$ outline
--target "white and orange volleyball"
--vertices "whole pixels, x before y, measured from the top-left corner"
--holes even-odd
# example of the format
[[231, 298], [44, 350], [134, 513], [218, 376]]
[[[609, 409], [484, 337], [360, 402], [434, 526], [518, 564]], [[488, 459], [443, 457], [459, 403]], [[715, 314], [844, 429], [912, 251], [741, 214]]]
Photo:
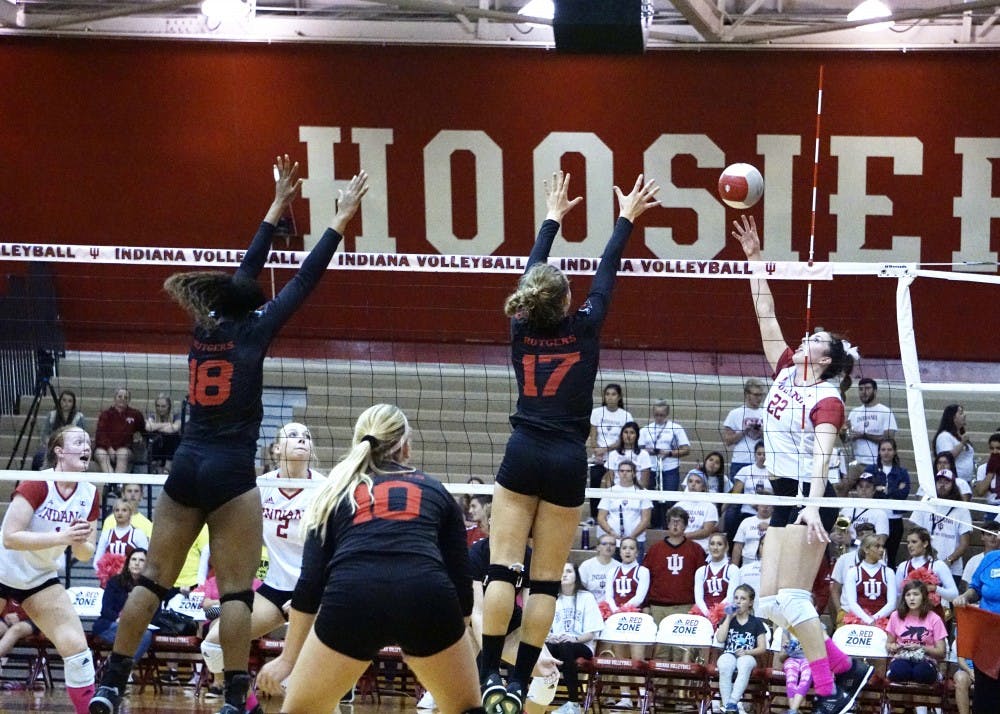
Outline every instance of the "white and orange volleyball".
[[764, 187], [764, 180], [758, 169], [748, 163], [734, 163], [725, 168], [718, 181], [718, 190], [721, 200], [730, 207], [738, 209], [747, 209], [752, 207], [763, 197]]

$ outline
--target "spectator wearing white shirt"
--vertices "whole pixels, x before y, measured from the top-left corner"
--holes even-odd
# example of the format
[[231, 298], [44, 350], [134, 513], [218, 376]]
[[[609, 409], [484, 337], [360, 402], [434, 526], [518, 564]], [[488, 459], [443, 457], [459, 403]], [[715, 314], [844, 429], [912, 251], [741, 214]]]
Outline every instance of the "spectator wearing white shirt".
[[622, 426], [618, 440], [618, 446], [608, 452], [606, 461], [607, 469], [601, 483], [602, 488], [609, 488], [613, 483], [617, 483], [617, 474], [618, 466], [624, 462], [632, 463], [635, 468], [635, 482], [641, 488], [648, 488], [652, 461], [649, 454], [640, 448], [638, 440], [639, 427], [636, 422], [630, 421]]
[[617, 540], [609, 534], [602, 534], [598, 540], [596, 555], [582, 562], [579, 567], [579, 573], [584, 586], [599, 602], [604, 600], [608, 584], [612, 575], [621, 563], [613, 557], [617, 546]]
[[[740, 469], [735, 475], [730, 493], [736, 494], [741, 493], [753, 495], [758, 493], [767, 494], [773, 494], [773, 490], [765, 464], [765, 457], [764, 443], [762, 439], [754, 445], [754, 462]], [[753, 504], [745, 502], [739, 507], [730, 504], [725, 512], [724, 521], [724, 529], [731, 543], [735, 543], [736, 534], [742, 521], [755, 515], [757, 512]]]
[[[980, 498], [985, 497], [988, 504], [993, 505], [1000, 505], [1000, 431], [991, 435], [988, 442], [989, 452], [988, 460], [979, 466], [976, 473], [976, 479], [973, 489], [974, 495]], [[985, 513], [983, 518], [987, 521], [996, 521], [996, 513]]]
[[[624, 400], [621, 384], [610, 383], [604, 386], [602, 394], [602, 405], [593, 409], [590, 418], [591, 429], [587, 444], [590, 476], [589, 483], [592, 488], [598, 488], [605, 474], [607, 453], [618, 446], [621, 428], [626, 422], [634, 421], [633, 416], [624, 407]], [[597, 507], [597, 499], [591, 499], [591, 517], [596, 519]]]
[[[889, 534], [889, 515], [887, 511], [866, 503], [850, 507], [845, 507], [840, 510], [840, 515], [848, 520], [851, 538], [857, 539], [856, 526], [861, 523], [872, 523], [882, 545], [884, 546]], [[876, 498], [876, 483], [874, 474], [863, 472], [857, 481], [855, 494], [858, 499], [869, 501]]]
[[[649, 526], [652, 504], [647, 498], [635, 498], [642, 493], [635, 482], [635, 465], [624, 460], [618, 467], [619, 483], [610, 487], [616, 496], [599, 499], [597, 522], [604, 534], [614, 537], [620, 545], [622, 540], [631, 538], [637, 541], [640, 562], [644, 555], [645, 549], [646, 531]], [[634, 496], [626, 499], [626, 495]]]
[[[689, 517], [685, 532], [686, 537], [696, 542], [707, 552], [709, 537], [716, 532], [719, 518], [716, 506], [708, 501], [698, 500], [683, 501], [677, 502], [676, 506], [686, 511]], [[708, 493], [707, 481], [704, 474], [699, 470], [693, 470], [688, 473], [685, 482], [685, 491], [695, 493]]]
[[603, 620], [596, 600], [584, 587], [577, 572], [572, 563], [566, 563], [560, 583], [560, 592], [556, 600], [555, 614], [545, 643], [553, 657], [560, 661], [559, 669], [567, 688], [567, 702], [556, 710], [560, 714], [580, 714], [579, 697], [579, 681], [577, 665], [577, 658], [592, 659], [594, 652], [595, 642], [603, 627]]
[[963, 406], [958, 404], [951, 404], [944, 408], [934, 440], [934, 447], [935, 453], [950, 452], [955, 460], [954, 474], [970, 484], [975, 476], [975, 456], [974, 449], [966, 429], [966, 414]]
[[967, 562], [962, 574], [962, 579], [967, 586], [972, 581], [972, 577], [986, 554], [1000, 547], [1000, 522], [994, 520], [985, 522], [981, 529], [981, 536], [983, 548], [982, 552], [970, 558]]
[[959, 591], [950, 568], [943, 560], [939, 559], [939, 554], [932, 544], [932, 538], [927, 529], [916, 525], [908, 531], [905, 540], [909, 558], [898, 566], [896, 570], [897, 587], [901, 591], [904, 583], [910, 576], [913, 570], [923, 568], [935, 574], [938, 578], [940, 584], [927, 586], [931, 592], [937, 592], [942, 601], [949, 601], [958, 597]]
[[936, 505], [933, 512], [917, 511], [912, 514], [910, 520], [917, 526], [925, 528], [930, 534], [932, 546], [954, 576], [961, 576], [963, 569], [963, 555], [969, 546], [972, 520], [969, 510], [964, 506], [955, 483], [955, 475], [949, 470], [943, 469], [935, 475], [935, 484], [938, 498], [952, 500], [955, 505]]
[[846, 427], [854, 455], [854, 462], [848, 473], [845, 491], [850, 489], [860, 473], [868, 466], [878, 462], [878, 447], [881, 440], [887, 438], [893, 438], [898, 428], [894, 414], [888, 407], [878, 402], [877, 392], [878, 388], [876, 381], [870, 378], [861, 378], [858, 383], [858, 392], [861, 406], [855, 408], [849, 413]]
[[745, 519], [741, 522], [736, 534], [731, 559], [734, 564], [741, 566], [760, 560], [760, 544], [766, 532], [773, 509], [772, 504], [759, 504], [754, 515]]
[[[680, 491], [680, 459], [686, 457], [690, 452], [690, 441], [683, 427], [679, 424], [669, 419], [670, 405], [664, 400], [658, 400], [653, 404], [652, 413], [653, 422], [641, 429], [639, 435], [639, 445], [651, 456], [652, 464], [650, 489], [657, 490]], [[672, 502], [658, 502], [654, 503], [652, 525], [658, 528], [665, 527], [664, 516], [667, 509], [672, 506]]]
[[844, 587], [849, 569], [858, 565], [860, 558], [859, 550], [861, 540], [868, 535], [874, 535], [874, 526], [869, 523], [860, 523], [856, 530], [858, 536], [855, 540], [851, 538], [849, 529], [841, 533], [836, 529], [830, 534], [832, 546], [836, 548], [839, 554], [833, 568], [830, 578], [830, 601], [836, 610], [836, 621], [841, 623], [847, 606], [846, 596], [844, 592]]
[[722, 442], [727, 447], [732, 447], [730, 473], [730, 477], [734, 478], [737, 472], [744, 467], [753, 464], [754, 458], [755, 444], [762, 439], [763, 412], [761, 403], [766, 393], [765, 385], [760, 379], [750, 378], [744, 384], [744, 404], [729, 411], [722, 424]]

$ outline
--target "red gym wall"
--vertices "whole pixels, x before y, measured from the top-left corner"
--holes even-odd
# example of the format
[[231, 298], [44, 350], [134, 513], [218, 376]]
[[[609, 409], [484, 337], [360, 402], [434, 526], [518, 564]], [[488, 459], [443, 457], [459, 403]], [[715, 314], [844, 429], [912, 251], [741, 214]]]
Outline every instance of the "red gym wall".
[[[0, 45], [0, 243], [25, 243], [244, 248], [273, 195], [269, 161], [280, 151], [302, 160], [308, 195], [294, 206], [299, 233], [309, 233], [329, 208], [323, 175], [349, 179], [364, 152], [385, 174], [351, 231], [373, 242], [348, 240], [348, 250], [383, 251], [391, 236], [395, 252], [526, 255], [536, 224], [536, 183], [556, 155], [574, 175], [574, 191], [589, 199], [566, 220], [564, 255], [597, 256], [612, 220], [611, 179], [626, 189], [643, 169], [665, 184], [665, 204], [642, 217], [626, 254], [634, 258], [741, 259], [727, 226], [738, 212], [724, 209], [713, 194], [720, 167], [737, 160], [756, 164], [769, 182], [765, 200], [752, 211], [763, 228], [769, 258], [807, 260], [818, 70], [826, 67], [815, 259], [845, 261], [921, 260], [928, 262], [995, 258], [1000, 248], [1000, 52], [651, 52], [639, 57], [583, 57], [520, 49], [2, 39]], [[316, 340], [502, 343], [507, 335], [500, 308], [513, 276], [331, 272], [285, 335]], [[604, 339], [626, 348], [758, 352], [759, 343], [745, 282], [638, 278], [621, 282]], [[158, 290], [169, 268], [53, 264], [69, 347], [182, 345], [188, 321]], [[920, 355], [940, 359], [995, 359], [1000, 341], [989, 317], [997, 302], [993, 287], [918, 281], [914, 294]], [[868, 278], [815, 285], [813, 324], [843, 329], [870, 354], [896, 355], [893, 281]], [[790, 338], [804, 328], [804, 284], [774, 286]], [[24, 271], [24, 263], [2, 262], [5, 273]], [[279, 269], [274, 276], [279, 287], [291, 273]], [[575, 278], [576, 293], [584, 292], [587, 280]]]

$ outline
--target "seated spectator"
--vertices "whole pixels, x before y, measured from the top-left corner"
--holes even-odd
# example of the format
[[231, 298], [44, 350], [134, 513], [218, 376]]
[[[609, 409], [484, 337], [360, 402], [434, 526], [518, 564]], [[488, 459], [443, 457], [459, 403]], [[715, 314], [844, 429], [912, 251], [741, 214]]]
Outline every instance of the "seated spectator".
[[[665, 400], [658, 400], [653, 405], [652, 410], [653, 422], [640, 430], [639, 441], [640, 447], [649, 453], [651, 460], [651, 481], [648, 487], [654, 490], [680, 491], [680, 478], [679, 471], [680, 459], [685, 457], [691, 452], [689, 439], [683, 427], [669, 418], [670, 406]], [[664, 517], [665, 511], [673, 504], [657, 501], [654, 505], [652, 520], [653, 527], [660, 528], [665, 526]]]
[[[885, 438], [880, 441], [878, 448], [878, 462], [865, 468], [865, 473], [873, 474], [875, 481], [876, 498], [885, 498], [893, 500], [905, 500], [910, 496], [911, 480], [907, 469], [900, 465], [895, 438]], [[902, 541], [903, 529], [903, 517], [909, 514], [908, 512], [893, 510], [888, 512], [889, 524], [889, 534], [886, 540], [886, 559], [893, 568], [897, 565], [899, 547]]]
[[99, 414], [96, 432], [94, 457], [103, 473], [129, 473], [131, 468], [132, 450], [137, 439], [145, 434], [145, 419], [139, 411], [129, 406], [131, 397], [129, 389], [119, 388], [115, 393], [113, 405]]
[[877, 535], [868, 534], [861, 541], [858, 563], [848, 569], [843, 590], [846, 602], [845, 617], [852, 615], [862, 624], [875, 625], [884, 629], [889, 616], [896, 608], [898, 602], [897, 595], [897, 587], [894, 570], [884, 563], [884, 548]]
[[[716, 531], [719, 519], [717, 507], [711, 502], [700, 500], [681, 500], [675, 505], [688, 513], [688, 522], [685, 531], [685, 535], [707, 551], [709, 536]], [[694, 493], [706, 493], [708, 489], [707, 481], [704, 473], [696, 469], [689, 472], [685, 480], [684, 491]]]
[[[621, 540], [620, 548], [621, 564], [614, 572], [605, 597], [605, 607], [611, 614], [622, 611], [640, 611], [645, 603], [650, 583], [650, 571], [637, 562], [638, 545], [635, 539], [627, 537]], [[642, 660], [646, 658], [645, 645], [633, 643], [606, 643], [617, 657]], [[633, 706], [628, 685], [621, 686], [620, 700], [611, 708], [624, 709], [631, 709]]]
[[906, 542], [909, 558], [896, 568], [897, 590], [903, 592], [907, 580], [920, 580], [928, 584], [928, 591], [935, 610], [943, 617], [944, 613], [942, 601], [948, 602], [958, 597], [959, 591], [950, 568], [937, 557], [937, 552], [932, 543], [930, 534], [924, 527], [914, 527], [907, 533]]
[[[945, 469], [951, 471], [954, 475], [956, 472], [955, 463], [955, 459], [951, 452], [945, 451], [935, 455], [934, 466], [934, 470], [935, 474]], [[973, 493], [971, 484], [960, 478], [956, 481], [955, 486], [962, 500], [966, 501], [970, 501]], [[915, 495], [919, 498], [921, 498], [928, 494], [919, 486]]]
[[703, 475], [706, 485], [707, 491], [713, 493], [725, 493], [730, 491], [732, 485], [725, 471], [725, 457], [721, 452], [713, 451], [707, 454], [700, 465], [691, 471], [699, 472]]
[[560, 593], [556, 601], [554, 619], [546, 640], [546, 645], [551, 655], [563, 663], [559, 666], [567, 691], [567, 701], [556, 710], [557, 714], [581, 714], [577, 658], [591, 659], [594, 654], [595, 640], [603, 627], [603, 620], [596, 599], [585, 588], [573, 563], [566, 563], [561, 579]]
[[993, 520], [985, 521], [981, 529], [980, 535], [982, 539], [983, 551], [969, 559], [965, 566], [962, 576], [962, 580], [966, 585], [972, 581], [972, 577], [986, 554], [1000, 548], [1000, 522]]
[[957, 657], [957, 639], [952, 645], [952, 653], [955, 657], [956, 667], [952, 677], [954, 687], [956, 706], [959, 714], [971, 714], [971, 701], [973, 684], [975, 679], [973, 660], [965, 658]]
[[34, 634], [37, 630], [19, 604], [13, 600], [8, 600], [0, 616], [0, 670], [6, 665], [8, 655], [24, 638]]
[[[456, 494], [455, 497], [456, 502], [459, 506], [463, 514], [468, 514], [469, 510], [470, 501], [472, 494]], [[465, 483], [470, 484], [483, 484], [484, 482], [479, 476], [470, 476]]]
[[469, 509], [467, 513], [466, 534], [467, 545], [470, 546], [474, 543], [489, 536], [489, 523], [491, 515], [492, 499], [489, 495], [477, 494], [469, 497]]
[[943, 469], [935, 474], [935, 485], [938, 498], [949, 501], [954, 505], [935, 505], [932, 512], [924, 511], [915, 511], [909, 519], [916, 526], [923, 527], [930, 533], [932, 545], [939, 556], [949, 568], [954, 577], [960, 577], [963, 571], [964, 563], [963, 557], [971, 543], [972, 516], [966, 507], [957, 487], [955, 474], [949, 470]]
[[126, 561], [133, 550], [138, 549], [147, 550], [149, 545], [149, 538], [144, 532], [132, 523], [134, 516], [134, 502], [124, 498], [120, 498], [115, 501], [111, 516], [114, 520], [112, 527], [104, 526], [96, 547], [94, 558], [94, 569], [99, 571], [102, 558], [107, 553], [124, 557]]
[[744, 584], [736, 588], [733, 604], [727, 608], [727, 613], [716, 631], [715, 640], [722, 645], [724, 650], [717, 660], [720, 696], [725, 712], [739, 712], [739, 703], [748, 686], [751, 673], [757, 664], [757, 657], [767, 653], [767, 629], [763, 621], [752, 613], [756, 592], [749, 586]]
[[[889, 513], [883, 509], [873, 508], [866, 503], [851, 507], [845, 507], [840, 510], [840, 516], [847, 519], [849, 534], [852, 539], [857, 539], [857, 526], [862, 523], [872, 523], [875, 528], [875, 532], [884, 545], [889, 535]], [[858, 499], [870, 500], [876, 497], [876, 486], [875, 475], [866, 471], [859, 476], [856, 486], [855, 495]]]
[[[730, 492], [734, 494], [742, 493], [754, 495], [759, 493], [768, 494], [773, 494], [769, 476], [764, 464], [765, 460], [764, 442], [760, 440], [755, 444], [753, 454], [754, 461], [736, 472]], [[738, 507], [732, 503], [725, 509], [724, 524], [724, 529], [731, 544], [735, 542], [736, 533], [742, 521], [756, 515], [756, 509], [752, 503], [745, 502]]]
[[[131, 524], [137, 528], [145, 534], [147, 538], [151, 537], [153, 524], [149, 519], [142, 511], [143, 492], [144, 488], [141, 484], [133, 483], [127, 483], [122, 486], [122, 498], [126, 499], [132, 502], [133, 506], [133, 512]], [[102, 526], [103, 529], [113, 528], [116, 522], [115, 517], [113, 513], [109, 513], [105, 519]]]
[[897, 608], [889, 617], [887, 651], [892, 657], [888, 669], [887, 676], [890, 681], [903, 683], [910, 682], [933, 684], [939, 680], [938, 662], [945, 657], [947, 648], [947, 634], [943, 620], [937, 613], [933, 612], [926, 583], [919, 581], [910, 581], [904, 586]]
[[766, 393], [764, 383], [756, 378], [749, 378], [744, 384], [744, 403], [729, 411], [722, 425], [722, 440], [724, 445], [733, 447], [731, 458], [730, 477], [734, 479], [736, 474], [743, 468], [753, 463], [756, 443], [762, 439], [763, 410], [760, 405]]
[[613, 536], [620, 545], [624, 538], [633, 538], [638, 544], [638, 557], [640, 561], [645, 552], [646, 531], [650, 523], [652, 504], [647, 498], [625, 498], [626, 495], [639, 495], [641, 491], [635, 482], [635, 464], [623, 460], [618, 466], [618, 482], [610, 489], [616, 496], [601, 498], [598, 504], [597, 522], [602, 530], [601, 538], [605, 534]]
[[704, 565], [699, 567], [695, 575], [695, 585], [694, 592], [696, 613], [708, 617], [716, 626], [722, 617], [718, 607], [725, 603], [733, 603], [733, 592], [741, 584], [739, 567], [731, 564], [728, 557], [728, 540], [723, 532], [712, 533], [708, 541], [709, 561]]
[[579, 567], [579, 574], [584, 586], [595, 598], [599, 603], [605, 599], [608, 584], [614, 572], [621, 564], [614, 556], [617, 545], [616, 539], [612, 535], [602, 534], [598, 540], [596, 555], [582, 562]]
[[172, 413], [172, 401], [168, 395], [160, 393], [155, 400], [153, 413], [147, 417], [145, 425], [147, 435], [149, 439], [148, 447], [149, 451], [148, 456], [151, 473], [162, 474], [168, 474], [173, 456], [180, 442], [181, 434], [181, 419], [179, 414]]
[[748, 563], [760, 561], [760, 544], [768, 528], [773, 510], [773, 506], [769, 504], [759, 504], [756, 508], [755, 516], [743, 520], [737, 530], [733, 547], [731, 560], [735, 565], [742, 566]]
[[[859, 551], [862, 539], [868, 535], [874, 535], [874, 526], [869, 523], [859, 523], [857, 529], [858, 539], [851, 539], [849, 528], [845, 525], [836, 527], [830, 534], [831, 541], [828, 548], [835, 559], [831, 574], [830, 591], [830, 599], [834, 609], [834, 621], [838, 623], [842, 622], [848, 606], [845, 589], [849, 569], [858, 565], [862, 557]], [[838, 523], [845, 523], [846, 519], [838, 519]]]
[[[975, 481], [973, 485], [973, 494], [979, 498], [985, 497], [987, 504], [995, 506], [1000, 505], [1000, 431], [991, 435], [988, 441], [989, 455], [987, 460], [977, 468]], [[994, 521], [997, 515], [993, 513], [985, 513], [983, 516], [985, 521]]]
[[649, 488], [649, 477], [652, 463], [649, 453], [641, 449], [638, 442], [639, 426], [635, 421], [630, 421], [622, 426], [616, 448], [610, 450], [607, 455], [607, 469], [600, 485], [604, 488], [608, 488], [617, 483], [618, 467], [621, 463], [626, 462], [634, 465], [635, 475], [635, 482], [641, 488]]
[[[138, 583], [146, 562], [146, 549], [137, 548], [132, 551], [119, 574], [108, 581], [103, 597], [101, 615], [93, 624], [92, 633], [97, 640], [108, 646], [113, 645], [117, 634], [119, 619], [129, 594]], [[133, 658], [137, 661], [143, 656], [152, 643], [154, 631], [146, 629]]]
[[811, 674], [811, 668], [799, 641], [786, 630], [782, 629], [782, 648], [775, 656], [775, 668], [780, 667], [785, 675], [785, 685], [788, 702], [788, 714], [797, 714], [803, 703], [812, 683]]
[[86, 431], [86, 420], [84, 415], [77, 407], [77, 399], [75, 393], [69, 390], [62, 390], [59, 395], [57, 409], [50, 411], [47, 418], [41, 421], [39, 431], [41, 445], [38, 451], [34, 456], [32, 462], [32, 470], [40, 470], [45, 468], [45, 452], [48, 441], [52, 433], [65, 426], [76, 426]]

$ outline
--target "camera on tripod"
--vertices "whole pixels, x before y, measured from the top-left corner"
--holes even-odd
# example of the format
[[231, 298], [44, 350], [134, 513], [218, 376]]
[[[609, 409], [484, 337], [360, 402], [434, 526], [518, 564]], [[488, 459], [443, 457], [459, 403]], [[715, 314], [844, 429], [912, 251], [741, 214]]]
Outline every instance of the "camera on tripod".
[[36, 349], [36, 383], [46, 382], [54, 376], [57, 359], [65, 358], [66, 355], [65, 350], [56, 350]]

